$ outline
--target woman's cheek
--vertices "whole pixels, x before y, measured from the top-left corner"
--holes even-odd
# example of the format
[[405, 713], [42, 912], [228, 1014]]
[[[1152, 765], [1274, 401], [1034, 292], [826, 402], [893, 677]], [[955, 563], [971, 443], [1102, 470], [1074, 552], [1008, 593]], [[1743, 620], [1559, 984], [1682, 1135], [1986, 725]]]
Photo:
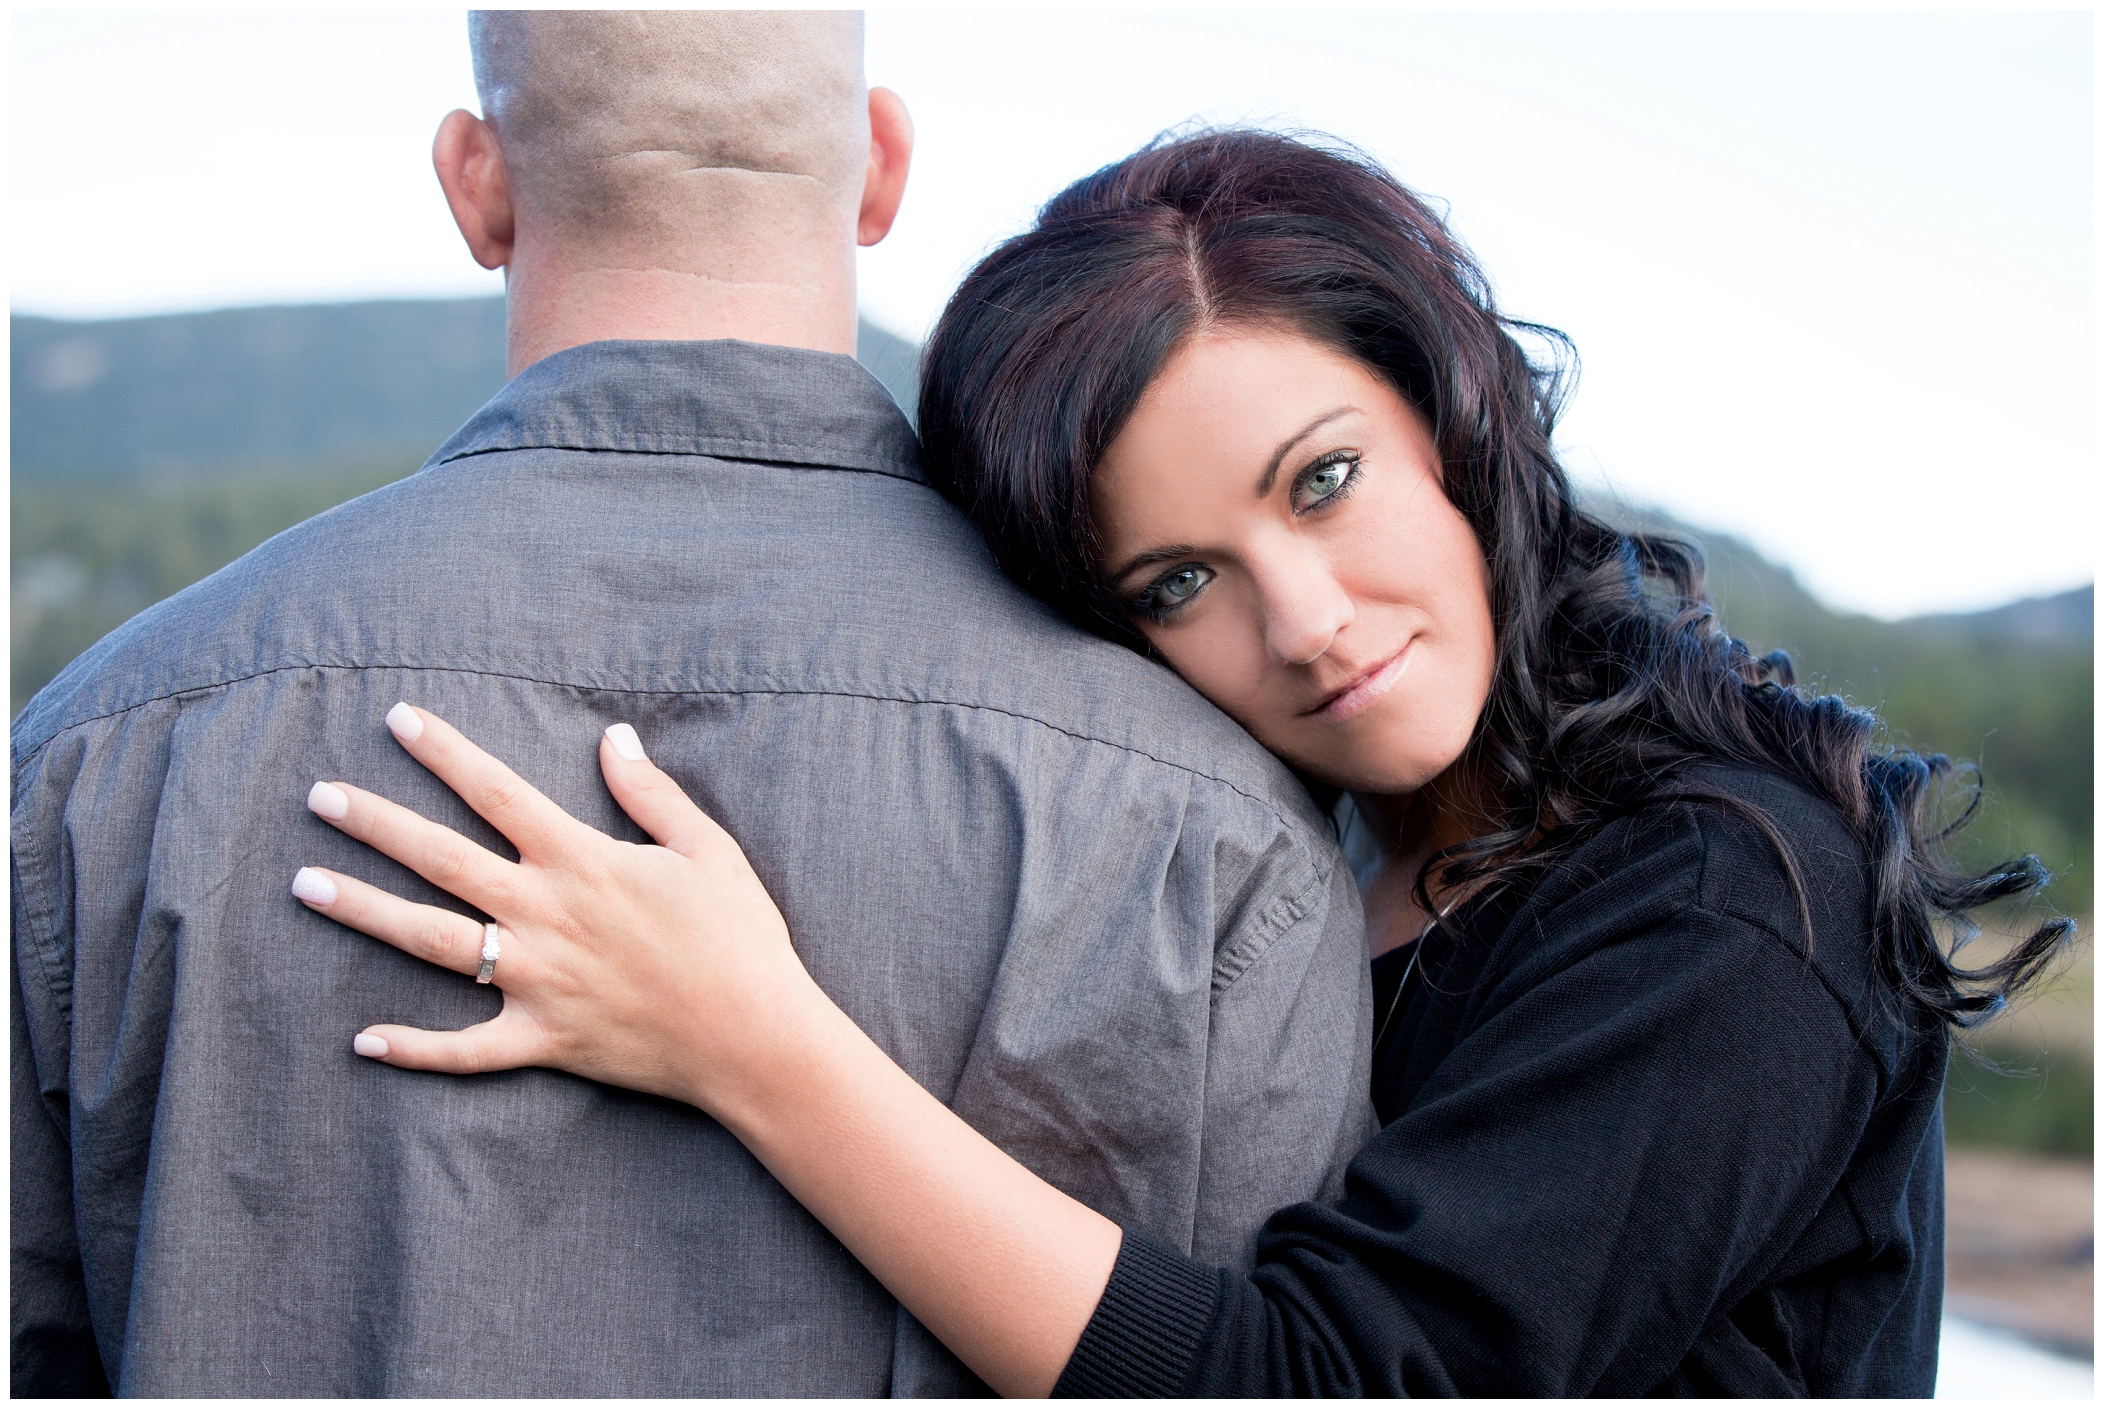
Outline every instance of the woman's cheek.
[[1246, 633], [1230, 629], [1219, 620], [1230, 613], [1210, 612], [1207, 619], [1166, 627], [1142, 628], [1164, 661], [1191, 686], [1258, 737], [1263, 737], [1254, 721], [1262, 720], [1269, 679], [1259, 642]]
[[1309, 721], [1300, 715], [1288, 693], [1261, 671], [1216, 669], [1209, 678], [1195, 678], [1187, 672], [1179, 671], [1199, 692], [1267, 749], [1296, 767], [1315, 768], [1329, 761], [1310, 751]]

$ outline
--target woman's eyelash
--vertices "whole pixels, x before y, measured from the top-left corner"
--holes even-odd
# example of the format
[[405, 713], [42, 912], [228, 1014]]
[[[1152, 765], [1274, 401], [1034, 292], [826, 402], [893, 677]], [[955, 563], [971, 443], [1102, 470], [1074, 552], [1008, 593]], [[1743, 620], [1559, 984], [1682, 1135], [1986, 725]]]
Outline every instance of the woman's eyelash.
[[[1296, 515], [1319, 511], [1348, 496], [1356, 488], [1361, 476], [1361, 454], [1356, 451], [1337, 451], [1318, 459], [1299, 474], [1292, 483], [1289, 502]], [[1338, 466], [1348, 466], [1348, 471], [1337, 487], [1317, 500], [1304, 506], [1298, 503], [1301, 494], [1311, 481], [1325, 471]]]
[[[1155, 579], [1132, 600], [1131, 606], [1134, 611], [1159, 625], [1164, 623], [1182, 611], [1215, 576], [1212, 570], [1196, 563], [1184, 563], [1172, 568]], [[1187, 576], [1191, 579], [1188, 589], [1180, 598], [1174, 596], [1171, 582]]]

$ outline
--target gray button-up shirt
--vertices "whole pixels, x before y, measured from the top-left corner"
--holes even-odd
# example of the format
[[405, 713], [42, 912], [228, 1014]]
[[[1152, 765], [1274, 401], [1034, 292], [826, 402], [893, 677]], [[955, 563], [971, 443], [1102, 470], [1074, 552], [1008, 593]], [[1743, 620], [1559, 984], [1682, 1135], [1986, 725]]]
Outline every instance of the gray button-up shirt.
[[299, 864], [324, 864], [421, 900], [461, 905], [305, 813], [312, 780], [351, 779], [507, 852], [501, 840], [391, 742], [382, 717], [398, 698], [436, 710], [593, 826], [641, 841], [598, 777], [596, 740], [608, 722], [633, 722], [657, 760], [745, 845], [818, 982], [914, 1077], [1033, 1170], [1108, 1215], [1220, 1263], [1243, 1263], [1269, 1210], [1325, 1191], [1365, 1135], [1369, 994], [1356, 892], [1320, 814], [1285, 768], [1166, 670], [1069, 628], [1002, 578], [967, 522], [926, 485], [909, 428], [876, 382], [848, 358], [740, 343], [609, 343], [570, 349], [525, 371], [412, 477], [300, 525], [116, 631], [43, 690], [13, 726], [13, 1367], [18, 1392], [104, 1371], [118, 1391], [151, 1395], [780, 1395], [968, 1392], [978, 1386], [723, 1129], [693, 1109], [540, 1069], [453, 1079], [358, 1060], [349, 1038], [376, 1020], [452, 1029], [492, 1016], [500, 995], [310, 914], [286, 890]]

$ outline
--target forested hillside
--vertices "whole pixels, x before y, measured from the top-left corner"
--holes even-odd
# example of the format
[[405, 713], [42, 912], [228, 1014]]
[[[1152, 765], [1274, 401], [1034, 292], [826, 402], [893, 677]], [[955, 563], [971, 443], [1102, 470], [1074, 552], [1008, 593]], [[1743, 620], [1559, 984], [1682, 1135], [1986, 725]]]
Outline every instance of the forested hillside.
[[1709, 588], [1727, 629], [1762, 650], [1787, 649], [1803, 684], [1878, 710], [1893, 741], [1977, 763], [1987, 790], [1986, 815], [1968, 831], [1971, 853], [2035, 849], [2056, 867], [2055, 902], [2081, 914], [2091, 909], [2093, 758], [2093, 586], [1974, 613], [1923, 616], [1897, 622], [1830, 611], [1791, 576], [1726, 534], [1683, 526], [1652, 513], [1625, 515], [1637, 525], [1678, 533], [1701, 543], [1709, 559]]
[[[500, 298], [234, 309], [196, 314], [91, 322], [69, 322], [17, 315], [11, 318], [12, 472], [16, 483], [123, 484], [233, 473], [404, 462], [413, 467], [505, 382], [504, 307]], [[858, 354], [895, 395], [910, 395], [915, 351], [912, 345], [864, 323]]]

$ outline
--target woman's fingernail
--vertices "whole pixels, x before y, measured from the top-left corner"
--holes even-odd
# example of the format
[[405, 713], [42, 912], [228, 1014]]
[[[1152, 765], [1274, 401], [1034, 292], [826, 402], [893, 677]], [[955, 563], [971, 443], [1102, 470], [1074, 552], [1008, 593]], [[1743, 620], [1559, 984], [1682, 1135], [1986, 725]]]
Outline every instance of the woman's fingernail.
[[382, 1037], [369, 1033], [360, 1033], [354, 1037], [353, 1048], [357, 1055], [370, 1058], [378, 1058], [385, 1057], [389, 1050], [388, 1044]]
[[387, 714], [385, 722], [401, 743], [409, 743], [418, 740], [424, 730], [424, 722], [412, 707], [405, 702], [397, 702]]
[[627, 723], [617, 723], [608, 727], [605, 732], [615, 751], [621, 758], [631, 761], [645, 761], [646, 755], [635, 729]]
[[310, 867], [302, 867], [296, 874], [291, 887], [292, 895], [304, 902], [318, 906], [328, 906], [335, 902], [338, 892], [335, 883], [325, 873]]
[[317, 782], [311, 789], [306, 802], [313, 813], [330, 820], [342, 820], [347, 816], [349, 809], [349, 799], [342, 790], [326, 782]]

